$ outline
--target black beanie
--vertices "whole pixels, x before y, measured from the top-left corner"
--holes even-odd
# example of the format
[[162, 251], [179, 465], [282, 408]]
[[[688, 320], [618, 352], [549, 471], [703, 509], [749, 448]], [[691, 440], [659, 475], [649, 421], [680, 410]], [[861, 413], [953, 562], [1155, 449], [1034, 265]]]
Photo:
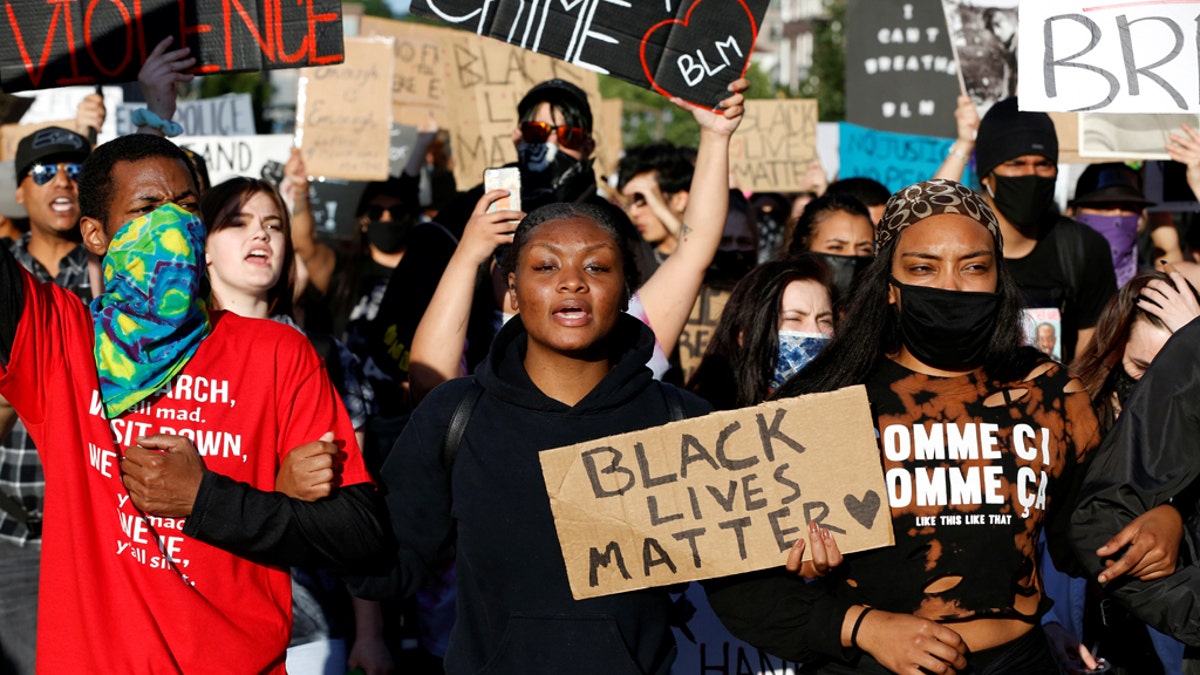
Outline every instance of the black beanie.
[[1058, 159], [1058, 147], [1056, 130], [1052, 121], [1046, 113], [1040, 112], [1018, 111], [1018, 98], [1012, 97], [997, 103], [990, 108], [980, 123], [976, 139], [975, 152], [977, 173], [981, 178], [988, 175], [998, 165], [1013, 158], [1030, 154], [1043, 156], [1057, 163]]

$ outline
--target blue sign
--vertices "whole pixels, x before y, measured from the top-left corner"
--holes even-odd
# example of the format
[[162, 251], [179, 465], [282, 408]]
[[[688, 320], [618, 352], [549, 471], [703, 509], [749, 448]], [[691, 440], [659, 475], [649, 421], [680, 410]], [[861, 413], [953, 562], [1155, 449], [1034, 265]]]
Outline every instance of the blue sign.
[[[875, 179], [894, 192], [912, 184], [932, 178], [948, 155], [952, 139], [894, 133], [874, 130], [848, 123], [840, 123], [839, 157], [840, 161], [838, 178], [865, 177]], [[978, 185], [973, 158], [960, 182], [973, 187]]]

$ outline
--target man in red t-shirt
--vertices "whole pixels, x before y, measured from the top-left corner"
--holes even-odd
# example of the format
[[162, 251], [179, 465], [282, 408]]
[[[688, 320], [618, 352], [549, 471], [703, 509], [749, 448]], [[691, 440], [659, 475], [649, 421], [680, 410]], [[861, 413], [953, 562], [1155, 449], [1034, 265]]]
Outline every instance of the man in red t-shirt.
[[[5, 252], [0, 250], [0, 393], [13, 404], [37, 442], [45, 468], [46, 490], [37, 664], [45, 672], [191, 673], [195, 672], [282, 673], [291, 621], [290, 564], [341, 568], [360, 564], [381, 552], [383, 536], [370, 483], [346, 413], [328, 381], [323, 366], [302, 335], [288, 326], [207, 310], [190, 299], [201, 323], [187, 352], [166, 375], [115, 407], [110, 384], [154, 363], [183, 332], [168, 332], [161, 343], [143, 341], [159, 328], [154, 303], [144, 316], [127, 309], [111, 326], [103, 321], [106, 311], [129, 296], [112, 290], [115, 277], [171, 299], [182, 285], [195, 289], [203, 272], [202, 245], [179, 245], [185, 229], [157, 230], [157, 222], [183, 223], [203, 235], [192, 214], [197, 208], [196, 181], [185, 155], [168, 140], [136, 134], [99, 146], [84, 166], [80, 181], [83, 245], [101, 257], [114, 245], [194, 251], [191, 266], [110, 271], [115, 257], [106, 259], [106, 289], [89, 310], [59, 288], [38, 283]], [[280, 459], [292, 449], [322, 437], [335, 439], [343, 457], [339, 489], [329, 498], [307, 504], [272, 492]], [[122, 330], [134, 337], [127, 361], [110, 363], [113, 341]]]

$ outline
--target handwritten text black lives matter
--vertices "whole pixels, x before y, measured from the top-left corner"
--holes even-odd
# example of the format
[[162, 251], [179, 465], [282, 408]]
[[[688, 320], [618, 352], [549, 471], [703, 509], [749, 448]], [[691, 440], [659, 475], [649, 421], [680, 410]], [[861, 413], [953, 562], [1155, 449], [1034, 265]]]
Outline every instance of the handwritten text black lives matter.
[[[157, 397], [142, 402], [120, 417], [108, 420], [116, 445], [129, 448], [140, 437], [156, 434], [179, 435], [191, 440], [202, 457], [246, 462], [248, 458], [242, 452], [242, 435], [205, 428], [204, 407], [214, 405], [234, 406], [236, 401], [230, 397], [230, 381], [180, 375]], [[173, 570], [190, 584], [195, 585], [184, 571], [191, 565], [183, 548], [185, 538], [180, 534], [186, 519], [153, 516], [139, 512], [128, 504], [130, 496], [123, 488], [116, 493], [121, 530], [124, 536], [115, 542], [115, 554], [128, 556], [152, 569]], [[89, 442], [88, 457], [91, 467], [109, 480], [119, 476], [117, 452]], [[103, 406], [99, 392], [93, 391], [89, 414], [104, 417]], [[144, 416], [154, 421], [139, 421]]]

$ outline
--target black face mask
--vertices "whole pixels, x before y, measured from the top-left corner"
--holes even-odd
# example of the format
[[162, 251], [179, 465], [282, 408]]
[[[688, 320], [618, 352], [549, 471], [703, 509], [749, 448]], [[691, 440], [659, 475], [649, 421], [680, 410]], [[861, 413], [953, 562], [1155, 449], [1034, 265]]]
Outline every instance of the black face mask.
[[966, 370], [982, 364], [995, 328], [1001, 297], [998, 293], [955, 291], [929, 287], [901, 284], [892, 277], [891, 284], [900, 290], [898, 324], [901, 339], [912, 355], [926, 365], [943, 370]]
[[718, 250], [715, 255], [706, 275], [706, 279], [734, 281], [739, 280], [749, 272], [757, 263], [757, 251], [725, 250]]
[[1006, 177], [992, 174], [995, 188], [988, 187], [988, 192], [1001, 214], [1013, 225], [1024, 232], [1035, 230], [1041, 219], [1050, 208], [1053, 201], [1056, 179], [1032, 175]]
[[1118, 402], [1123, 408], [1127, 401], [1138, 381], [1128, 374], [1123, 364], [1118, 363], [1116, 367], [1111, 371], [1110, 376]]
[[848, 297], [855, 281], [859, 276], [873, 261], [873, 256], [847, 256], [825, 253], [817, 253], [817, 255], [828, 264], [832, 271], [833, 283], [838, 292], [840, 298]]
[[518, 165], [521, 171], [522, 208], [528, 213], [538, 206], [556, 202], [572, 202], [578, 200], [590, 192], [595, 193], [595, 179], [591, 159], [585, 161], [577, 160], [551, 144], [523, 144], [518, 149]]
[[403, 249], [406, 244], [409, 234], [413, 226], [413, 219], [407, 219], [400, 221], [369, 221], [366, 225], [366, 233], [368, 241], [377, 249], [384, 254], [391, 254], [396, 253]]

